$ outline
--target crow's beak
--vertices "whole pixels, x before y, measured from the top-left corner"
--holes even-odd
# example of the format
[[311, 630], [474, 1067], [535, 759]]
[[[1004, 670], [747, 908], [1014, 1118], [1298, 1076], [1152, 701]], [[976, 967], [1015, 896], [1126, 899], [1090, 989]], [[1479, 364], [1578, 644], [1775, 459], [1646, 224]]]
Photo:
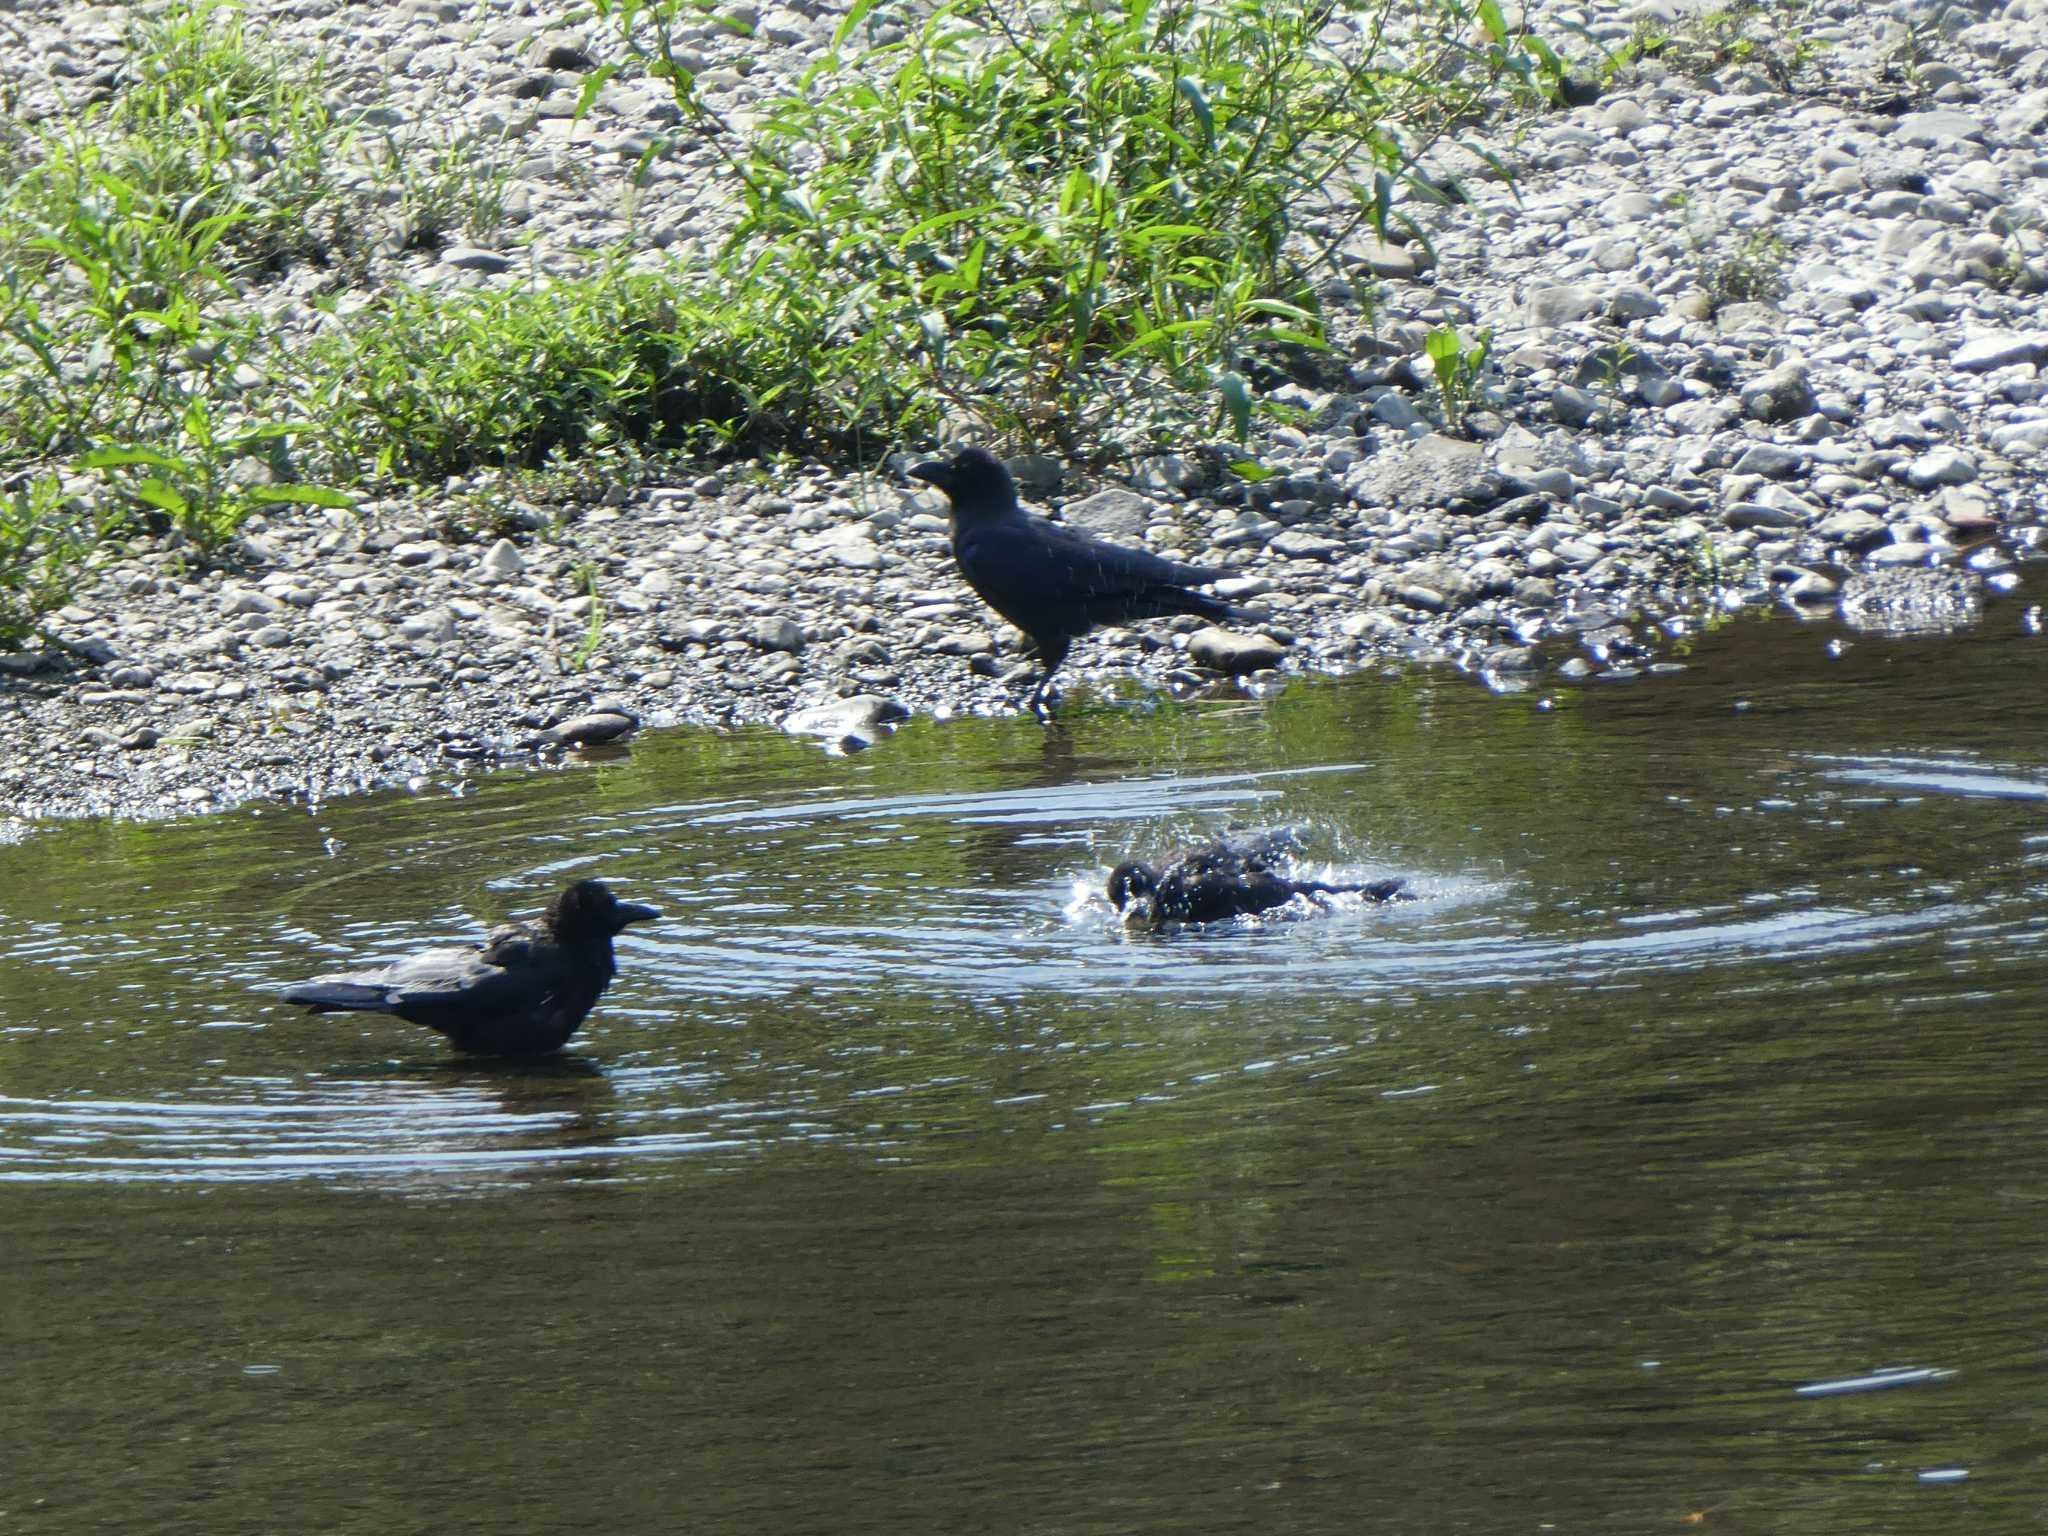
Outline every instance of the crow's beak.
[[910, 478], [925, 481], [945, 490], [949, 480], [949, 467], [944, 461], [928, 461], [910, 467], [906, 472]]
[[642, 904], [627, 902], [618, 902], [614, 910], [614, 920], [619, 930], [632, 923], [657, 919], [661, 915], [658, 909]]

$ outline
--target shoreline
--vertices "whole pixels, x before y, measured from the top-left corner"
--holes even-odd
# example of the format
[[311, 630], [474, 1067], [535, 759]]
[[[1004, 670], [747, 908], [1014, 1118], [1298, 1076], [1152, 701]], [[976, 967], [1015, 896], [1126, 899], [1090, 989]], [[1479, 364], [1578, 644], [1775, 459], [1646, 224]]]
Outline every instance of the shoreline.
[[[1266, 416], [1247, 447], [1193, 441], [1133, 462], [1123, 482], [1082, 481], [1043, 457], [1022, 467], [1025, 501], [1113, 539], [1241, 573], [1229, 596], [1271, 614], [1272, 637], [1190, 640], [1197, 622], [1158, 623], [1084, 638], [1063, 681], [1133, 676], [1150, 686], [1190, 690], [1219, 675], [1347, 671], [1410, 657], [1443, 658], [1504, 688], [1641, 668], [1721, 606], [1762, 601], [1892, 632], [1965, 626], [2048, 548], [2048, 0], [1990, 0], [1935, 37], [1910, 99], [1872, 98], [1889, 58], [1885, 14], [1836, 3], [1810, 13], [1822, 74], [1794, 91], [1738, 61], [1701, 76], [1643, 59], [1589, 104], [1502, 125], [1519, 184], [1473, 181], [1473, 206], [1417, 212], [1433, 246], [1372, 246], [1324, 290], [1338, 351], [1259, 385]], [[850, 696], [845, 735], [886, 716], [1016, 709], [1024, 688], [1000, 684], [1023, 654], [951, 569], [942, 498], [901, 481], [901, 460], [870, 472], [801, 462], [709, 465], [559, 509], [534, 506], [529, 482], [490, 473], [341, 512], [286, 508], [248, 521], [216, 570], [192, 570], [161, 549], [104, 565], [49, 622], [58, 650], [0, 657], [0, 825], [79, 816], [144, 818], [387, 789], [466, 765], [512, 763], [626, 726], [770, 724]], [[451, 22], [436, 8], [344, 7], [303, 21], [252, 5], [252, 19], [314, 45], [357, 23], [390, 45], [446, 51], [452, 75], [432, 91], [407, 80], [405, 108], [421, 121], [502, 107], [487, 79], [530, 71], [528, 29]], [[535, 161], [507, 189], [534, 206], [525, 241], [537, 271], [616, 212]], [[1467, 437], [1444, 435], [1424, 338], [1444, 324], [1495, 332]], [[528, 113], [534, 144], [606, 146], [660, 102], [621, 90], [584, 120]], [[509, 285], [522, 278], [460, 247], [402, 257], [374, 281]], [[780, 72], [830, 37], [829, 13], [751, 47]], [[1618, 45], [1651, 10], [1601, 4], [1586, 35]], [[682, 218], [661, 199], [689, 191], [678, 173], [647, 192], [647, 224]], [[44, 5], [16, 16], [29, 31], [65, 39], [66, 8]], [[102, 27], [67, 40], [81, 59], [112, 47]], [[364, 68], [340, 85], [368, 91], [384, 77]], [[1760, 296], [1734, 293], [1730, 253]]]

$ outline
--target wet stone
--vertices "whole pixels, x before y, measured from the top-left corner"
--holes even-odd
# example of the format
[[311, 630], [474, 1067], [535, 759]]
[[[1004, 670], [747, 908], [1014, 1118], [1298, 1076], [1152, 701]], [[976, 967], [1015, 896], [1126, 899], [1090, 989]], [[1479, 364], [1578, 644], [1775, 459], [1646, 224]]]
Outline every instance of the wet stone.
[[1207, 627], [1189, 637], [1187, 654], [1194, 663], [1210, 670], [1237, 675], [1277, 666], [1284, 658], [1287, 648], [1278, 641], [1265, 635], [1242, 635], [1216, 627]]

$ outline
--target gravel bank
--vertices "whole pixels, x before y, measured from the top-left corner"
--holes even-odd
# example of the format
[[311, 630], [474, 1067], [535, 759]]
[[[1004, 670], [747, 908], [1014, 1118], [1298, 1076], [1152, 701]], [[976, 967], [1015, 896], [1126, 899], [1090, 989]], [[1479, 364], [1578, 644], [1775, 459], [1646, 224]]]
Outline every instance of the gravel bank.
[[[1510, 126], [1491, 143], [1520, 181], [1471, 180], [1478, 207], [1428, 218], [1435, 247], [1359, 247], [1352, 277], [1328, 288], [1345, 355], [1259, 381], [1293, 416], [1253, 445], [1270, 476], [1250, 483], [1226, 467], [1243, 453], [1199, 447], [1136, 463], [1113, 485], [1041, 460], [1019, 466], [1035, 504], [1104, 533], [1244, 573], [1232, 595], [1273, 615], [1264, 637], [1158, 623], [1081, 642], [1068, 681], [1119, 675], [1183, 689], [1413, 656], [1446, 657], [1503, 689], [1636, 672], [1720, 606], [1762, 602], [1887, 630], [1965, 625], [2048, 547], [2048, 0], [1956, 7], [1821, 5], [1793, 26], [1823, 48], [1790, 84], [1738, 63], [1698, 76], [1645, 61], [1588, 105]], [[941, 498], [900, 481], [900, 462], [866, 477], [829, 465], [730, 466], [570, 508], [529, 506], [483, 479], [430, 496], [256, 520], [226, 568], [195, 573], [160, 554], [107, 566], [56, 623], [66, 651], [0, 659], [0, 802], [12, 816], [172, 814], [261, 796], [324, 797], [543, 754], [647, 725], [807, 719], [834, 740], [896, 712], [1014, 709], [1017, 646], [950, 570]], [[252, 20], [336, 57], [335, 90], [414, 132], [493, 145], [509, 167], [503, 248], [389, 249], [362, 281], [477, 285], [581, 268], [580, 249], [631, 238], [664, 255], [711, 237], [720, 219], [692, 150], [662, 159], [627, 211], [623, 177], [674, 106], [649, 83], [614, 79], [581, 124], [571, 115], [591, 51], [532, 4], [251, 5]], [[739, 118], [792, 78], [829, 38], [837, 10], [762, 8], [751, 40], [708, 26], [692, 41], [719, 109]], [[24, 103], [60, 86], [115, 88], [116, 12], [25, 3], [0, 20], [33, 50], [0, 63]], [[1423, 335], [1445, 322], [1495, 331], [1487, 385], [1463, 439], [1439, 433]], [[1618, 48], [1647, 16], [1677, 32], [1689, 12], [1652, 4], [1550, 8], [1541, 18]], [[281, 326], [346, 324], [309, 307], [311, 275], [286, 273], [262, 301]]]

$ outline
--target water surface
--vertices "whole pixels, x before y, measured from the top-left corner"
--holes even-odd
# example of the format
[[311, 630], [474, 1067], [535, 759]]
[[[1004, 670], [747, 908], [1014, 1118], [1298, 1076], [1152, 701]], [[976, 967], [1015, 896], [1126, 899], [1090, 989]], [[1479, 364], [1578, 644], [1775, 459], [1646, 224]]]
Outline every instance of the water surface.
[[[158, 825], [54, 827], [0, 853], [0, 1303], [9, 1385], [0, 1405], [0, 1530], [319, 1530], [1344, 1531], [2033, 1529], [2041, 1519], [2048, 1178], [2048, 641], [2012, 602], [1965, 638], [1885, 640], [1744, 619], [1699, 638], [1674, 675], [1498, 699], [1463, 678], [1408, 673], [1299, 684], [1273, 701], [1083, 707], [1048, 731], [1026, 720], [922, 722], [853, 759], [768, 734], [653, 733], [617, 760], [422, 794]], [[541, 1065], [464, 1062], [396, 1019], [300, 1017], [265, 990], [340, 961], [478, 933], [589, 874], [668, 914], [623, 939], [621, 977], [567, 1055]], [[1092, 894], [1111, 862], [1234, 823], [1298, 825], [1320, 870], [1410, 876], [1418, 900], [1153, 937], [1125, 934]]]

